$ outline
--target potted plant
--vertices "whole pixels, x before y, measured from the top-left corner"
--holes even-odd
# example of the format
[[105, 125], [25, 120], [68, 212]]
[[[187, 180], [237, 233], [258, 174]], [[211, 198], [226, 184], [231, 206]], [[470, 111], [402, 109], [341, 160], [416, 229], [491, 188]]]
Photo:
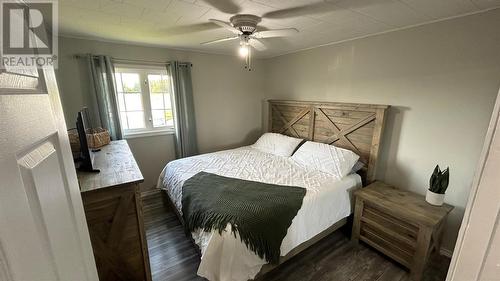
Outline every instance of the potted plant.
[[430, 178], [430, 185], [426, 195], [426, 201], [430, 204], [438, 206], [442, 205], [444, 201], [445, 193], [449, 183], [449, 167], [442, 172], [438, 164], [434, 170]]

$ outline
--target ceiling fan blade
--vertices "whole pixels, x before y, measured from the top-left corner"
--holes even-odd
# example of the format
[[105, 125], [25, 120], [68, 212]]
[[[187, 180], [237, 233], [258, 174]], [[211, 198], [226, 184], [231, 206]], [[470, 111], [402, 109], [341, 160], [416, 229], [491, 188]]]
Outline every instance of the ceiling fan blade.
[[224, 1], [218, 0], [203, 0], [203, 1], [221, 12], [229, 14], [237, 14], [241, 12], [241, 8], [232, 1], [227, 1], [229, 0]]
[[267, 49], [267, 48], [260, 40], [253, 38], [249, 41], [249, 44], [257, 50], [259, 51], [263, 51]]
[[252, 35], [252, 37], [259, 39], [260, 38], [282, 37], [291, 36], [299, 32], [297, 29], [293, 28], [288, 28], [284, 29], [278, 29], [262, 31], [257, 32]]
[[323, 2], [318, 2], [316, 3], [288, 8], [286, 8], [269, 12], [262, 15], [262, 18], [275, 19], [279, 19], [295, 17], [304, 16], [331, 11], [339, 8], [338, 7], [329, 3]]
[[209, 41], [200, 43], [201, 45], [205, 45], [217, 43], [222, 42], [238, 39], [240, 38], [238, 36], [234, 36], [234, 37], [223, 38]]
[[227, 29], [236, 34], [240, 34], [241, 32], [237, 29], [233, 27], [230, 23], [215, 19], [210, 19], [208, 20], [222, 27]]

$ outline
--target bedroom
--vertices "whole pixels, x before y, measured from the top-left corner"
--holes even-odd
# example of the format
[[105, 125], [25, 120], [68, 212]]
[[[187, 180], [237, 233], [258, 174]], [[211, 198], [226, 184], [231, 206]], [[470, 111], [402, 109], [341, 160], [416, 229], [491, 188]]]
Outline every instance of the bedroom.
[[[357, 1], [69, 0], [53, 2], [53, 50], [57, 56], [53, 75], [50, 70], [8, 67], [3, 59], [0, 71], [2, 187], [0, 196], [0, 280], [68, 280], [65, 276], [84, 276], [81, 280], [252, 280], [268, 256], [260, 257], [240, 240], [218, 235], [215, 229], [212, 237], [184, 234], [182, 183], [200, 170], [237, 179], [264, 182], [275, 187], [295, 185], [308, 190], [288, 229], [280, 252], [294, 256], [266, 274], [261, 273], [260, 280], [498, 280], [498, 189], [492, 188], [496, 174], [487, 173], [496, 149], [487, 149], [495, 144], [495, 120], [499, 110], [494, 106], [500, 88], [500, 2], [490, 0], [411, 1], [357, 0]], [[108, 129], [113, 141], [124, 138], [127, 151], [114, 158], [111, 144], [100, 147], [101, 151], [90, 151], [99, 173], [78, 172], [77, 176], [69, 146], [82, 146], [74, 129], [78, 114], [86, 106], [90, 126]], [[383, 207], [398, 190], [365, 206], [377, 207], [375, 216], [389, 218], [382, 242], [367, 242], [375, 230], [364, 226], [371, 211], [363, 206], [371, 187], [345, 192], [340, 196], [318, 191], [327, 177], [331, 183], [356, 178], [346, 190], [353, 189], [362, 180], [365, 187], [373, 182], [392, 185], [416, 200]], [[220, 38], [234, 37], [239, 23], [229, 19], [237, 13], [261, 16], [256, 32], [287, 28], [283, 37], [255, 38], [256, 34], [212, 44], [199, 44]], [[81, 190], [122, 180], [132, 184], [122, 188], [103, 188], [103, 191], [126, 192], [129, 201], [124, 210], [137, 215], [137, 222], [112, 223], [122, 212], [117, 199], [105, 201], [111, 194]], [[437, 164], [444, 170], [449, 167], [449, 187], [440, 208], [426, 202], [431, 176]], [[427, 244], [417, 238], [422, 233], [421, 213], [438, 214], [441, 216], [431, 225], [424, 225], [436, 232]], [[354, 163], [346, 163], [351, 154], [342, 154], [343, 162], [328, 153], [348, 153], [339, 148], [353, 151], [365, 165], [357, 173], [349, 174]], [[50, 192], [43, 188], [48, 181], [52, 187], [60, 174], [60, 189]], [[269, 131], [294, 137], [296, 140], [265, 135]], [[49, 174], [47, 166], [58, 167], [58, 174]], [[310, 202], [311, 194], [318, 192], [316, 204]], [[22, 95], [22, 86], [35, 88]], [[400, 237], [398, 232], [410, 231], [410, 236]], [[106, 223], [93, 216], [106, 215]], [[254, 264], [245, 268], [239, 268], [246, 261]]]

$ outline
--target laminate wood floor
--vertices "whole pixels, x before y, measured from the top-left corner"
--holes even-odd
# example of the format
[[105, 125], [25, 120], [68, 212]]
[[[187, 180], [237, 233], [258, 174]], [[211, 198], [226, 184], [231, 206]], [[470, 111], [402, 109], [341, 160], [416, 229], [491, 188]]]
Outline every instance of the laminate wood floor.
[[[337, 231], [331, 235], [327, 237], [273, 271], [262, 277], [258, 281], [276, 281], [280, 280], [295, 281], [331, 280], [340, 281], [410, 281], [408, 272], [394, 262], [362, 243], [356, 246], [349, 242], [348, 236], [341, 231]], [[185, 236], [183, 228], [175, 214], [163, 197], [163, 194], [158, 193], [143, 198], [144, 216], [153, 281], [180, 281], [207, 280], [196, 275], [197, 270], [200, 260], [197, 250], [190, 240]], [[450, 261], [445, 257], [436, 255], [431, 258], [430, 265], [424, 274], [424, 281], [444, 281]]]

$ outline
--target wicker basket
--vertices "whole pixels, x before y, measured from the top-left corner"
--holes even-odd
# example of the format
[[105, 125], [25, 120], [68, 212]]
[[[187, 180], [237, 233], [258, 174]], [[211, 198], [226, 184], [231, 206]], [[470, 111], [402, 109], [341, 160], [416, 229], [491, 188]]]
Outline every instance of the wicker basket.
[[[87, 141], [89, 148], [94, 149], [99, 148], [106, 145], [111, 142], [109, 131], [106, 129], [99, 128], [95, 129], [87, 129]], [[76, 129], [70, 129], [68, 133], [71, 149], [74, 155], [78, 155], [80, 151], [80, 145], [78, 133]]]
[[106, 145], [110, 143], [111, 139], [110, 138], [109, 130], [101, 128], [97, 128], [95, 129], [89, 129], [87, 132], [87, 140], [89, 148], [93, 148], [94, 149], [99, 148]]
[[69, 139], [72, 153], [73, 154], [73, 158], [78, 158], [80, 154], [80, 145], [78, 133], [76, 129], [69, 129], [68, 132]]

